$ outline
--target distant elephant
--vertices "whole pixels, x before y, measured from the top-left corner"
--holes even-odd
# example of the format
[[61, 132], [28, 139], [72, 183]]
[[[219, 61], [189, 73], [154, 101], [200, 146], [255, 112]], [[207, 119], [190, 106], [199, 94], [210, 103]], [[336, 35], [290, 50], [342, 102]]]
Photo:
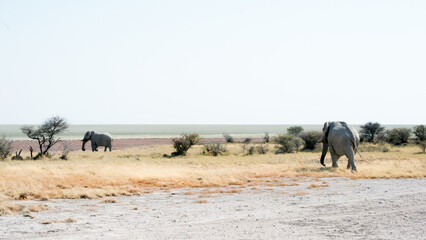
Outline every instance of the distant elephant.
[[96, 149], [100, 146], [104, 146], [105, 147], [104, 151], [106, 151], [108, 147], [111, 152], [112, 140], [113, 140], [110, 134], [108, 133], [97, 133], [93, 131], [87, 131], [84, 136], [82, 142], [82, 151], [85, 151], [85, 146], [86, 142], [90, 140], [91, 142], [91, 144], [92, 152], [97, 151], [99, 151]]
[[347, 169], [352, 168], [352, 171], [357, 171], [356, 166], [354, 160], [355, 154], [357, 151], [361, 157], [361, 155], [358, 150], [358, 147], [360, 140], [358, 132], [353, 127], [349, 126], [344, 122], [325, 122], [322, 130], [324, 134], [322, 138], [318, 142], [323, 142], [323, 147], [320, 162], [325, 167], [324, 159], [327, 153], [328, 148], [332, 159], [332, 167], [337, 168], [338, 166], [337, 161], [341, 156], [345, 155], [348, 159]]

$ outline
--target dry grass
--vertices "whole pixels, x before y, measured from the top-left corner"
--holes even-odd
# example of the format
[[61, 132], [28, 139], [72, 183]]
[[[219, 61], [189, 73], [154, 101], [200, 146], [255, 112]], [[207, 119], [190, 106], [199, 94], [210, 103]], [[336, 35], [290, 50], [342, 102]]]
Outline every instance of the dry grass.
[[316, 188], [329, 187], [329, 186], [327, 182], [323, 182], [322, 184], [312, 184], [309, 186], [307, 187], [310, 189]]
[[31, 214], [31, 212], [38, 212], [43, 211], [48, 209], [48, 206], [44, 204], [37, 204], [29, 205], [19, 204], [6, 200], [0, 200], [0, 216], [4, 215], [15, 214], [23, 214], [23, 216], [27, 217], [34, 218]]
[[[271, 186], [294, 186], [289, 183], [280, 183], [279, 179], [284, 177], [296, 181], [301, 177], [321, 178], [326, 177], [369, 178], [424, 178], [426, 174], [426, 154], [418, 154], [419, 150], [417, 146], [395, 147], [390, 147], [389, 152], [363, 152], [363, 158], [356, 157], [358, 172], [354, 173], [346, 169], [347, 160], [343, 157], [339, 162], [340, 168], [322, 167], [319, 163], [320, 153], [306, 152], [276, 155], [271, 152], [263, 155], [242, 156], [240, 144], [229, 144], [226, 148], [230, 151], [226, 156], [214, 157], [201, 155], [201, 146], [195, 146], [185, 157], [167, 158], [160, 157], [162, 153], [169, 153], [173, 150], [171, 146], [144, 147], [108, 152], [70, 152], [68, 161], [60, 160], [58, 154], [51, 159], [47, 159], [35, 161], [12, 161], [8, 160], [0, 162], [0, 211], [7, 211], [4, 200], [65, 198], [74, 199], [94, 199], [108, 196], [137, 195], [151, 192], [155, 189], [161, 189], [165, 191], [172, 188], [189, 187], [224, 187], [233, 185], [244, 186], [255, 186], [259, 184], [267, 184]], [[331, 165], [329, 154], [325, 164]], [[230, 193], [236, 193], [241, 190], [232, 189]]]
[[195, 201], [195, 203], [208, 203], [208, 201], [206, 200], [199, 200]]
[[291, 195], [295, 196], [299, 196], [307, 194], [308, 193], [301, 191], [299, 191]]
[[73, 218], [68, 218], [64, 220], [46, 220], [41, 222], [41, 224], [45, 224], [48, 225], [46, 224], [61, 223], [71, 223], [76, 222], [78, 221]]
[[100, 202], [102, 203], [118, 203], [118, 200], [114, 198], [106, 198], [102, 201]]

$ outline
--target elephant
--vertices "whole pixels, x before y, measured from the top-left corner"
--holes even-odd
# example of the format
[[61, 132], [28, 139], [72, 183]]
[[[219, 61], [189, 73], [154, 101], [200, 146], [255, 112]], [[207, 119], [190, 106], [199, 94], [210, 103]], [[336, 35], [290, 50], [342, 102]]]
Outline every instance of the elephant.
[[85, 146], [86, 142], [90, 140], [91, 142], [92, 152], [97, 151], [99, 151], [96, 149], [100, 146], [104, 146], [105, 147], [104, 151], [106, 151], [108, 147], [110, 152], [111, 151], [112, 143], [112, 136], [108, 133], [97, 133], [93, 131], [87, 131], [84, 136], [82, 142], [82, 151], [85, 151]]
[[347, 169], [351, 168], [352, 172], [357, 171], [354, 159], [357, 151], [361, 158], [362, 157], [358, 150], [358, 146], [360, 141], [359, 133], [355, 129], [344, 122], [325, 122], [322, 130], [324, 134], [322, 138], [318, 142], [323, 142], [323, 147], [320, 162], [324, 167], [325, 165], [324, 160], [328, 150], [329, 149], [332, 160], [332, 167], [337, 168], [338, 166], [337, 161], [341, 156], [345, 155], [348, 159]]

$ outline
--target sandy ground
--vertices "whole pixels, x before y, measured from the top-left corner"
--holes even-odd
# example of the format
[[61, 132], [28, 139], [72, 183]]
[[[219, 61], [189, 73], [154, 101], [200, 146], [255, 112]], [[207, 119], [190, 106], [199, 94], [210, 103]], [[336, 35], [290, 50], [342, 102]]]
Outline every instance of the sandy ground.
[[[0, 239], [426, 239], [426, 179], [354, 180], [339, 178], [310, 179], [302, 178], [297, 180], [298, 186], [258, 186], [243, 188], [237, 193], [202, 193], [206, 190], [231, 190], [235, 187], [215, 189], [174, 189], [169, 192], [158, 191], [140, 196], [116, 197], [117, 203], [102, 203], [103, 199], [87, 200], [70, 200], [60, 199], [43, 202], [37, 201], [19, 202], [27, 204], [41, 203], [49, 205], [49, 210], [33, 214], [34, 219], [20, 215], [0, 216]], [[60, 221], [71, 217], [77, 222], [42, 224], [40, 222], [54, 220]], [[329, 187], [307, 188], [312, 184], [323, 184], [323, 180], [328, 183]], [[292, 179], [282, 179], [283, 182], [294, 183]], [[204, 199], [207, 203], [196, 203]], [[188, 196], [187, 192], [195, 193]]]
[[[130, 138], [128, 139], [114, 139], [112, 145], [112, 150], [117, 150], [135, 147], [139, 146], [158, 145], [167, 145], [172, 144], [172, 138]], [[30, 146], [32, 146], [35, 152], [35, 153], [39, 151], [37, 141], [25, 140], [15, 140], [12, 144], [13, 153], [22, 149], [24, 153], [29, 151]], [[52, 151], [61, 151], [66, 143], [72, 151], [81, 151], [82, 144], [81, 140], [63, 140], [52, 147]], [[200, 143], [219, 142], [225, 143], [225, 138], [202, 138]], [[254, 138], [251, 142], [261, 142], [264, 140], [261, 138]], [[235, 138], [235, 141], [242, 142], [245, 138]], [[90, 150], [90, 141], [86, 145], [86, 149]], [[99, 151], [103, 151], [105, 149], [103, 147], [99, 147]]]

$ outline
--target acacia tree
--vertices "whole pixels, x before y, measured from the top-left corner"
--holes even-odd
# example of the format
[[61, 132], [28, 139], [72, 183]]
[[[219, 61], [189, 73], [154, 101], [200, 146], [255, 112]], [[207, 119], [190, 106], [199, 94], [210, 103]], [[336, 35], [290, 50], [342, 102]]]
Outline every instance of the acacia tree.
[[288, 134], [296, 136], [300, 134], [300, 133], [304, 131], [304, 130], [302, 126], [294, 126], [287, 128], [287, 132]]
[[360, 133], [365, 141], [368, 142], [374, 142], [378, 136], [379, 136], [385, 133], [385, 128], [380, 125], [380, 123], [376, 122], [375, 123], [371, 122], [367, 122], [366, 124], [360, 126], [361, 130]]
[[41, 157], [47, 153], [48, 153], [49, 149], [61, 140], [56, 136], [68, 128], [68, 124], [62, 117], [56, 116], [48, 119], [41, 125], [37, 129], [33, 126], [22, 126], [21, 129], [22, 132], [31, 139], [37, 140], [39, 147], [40, 152], [35, 158]]

